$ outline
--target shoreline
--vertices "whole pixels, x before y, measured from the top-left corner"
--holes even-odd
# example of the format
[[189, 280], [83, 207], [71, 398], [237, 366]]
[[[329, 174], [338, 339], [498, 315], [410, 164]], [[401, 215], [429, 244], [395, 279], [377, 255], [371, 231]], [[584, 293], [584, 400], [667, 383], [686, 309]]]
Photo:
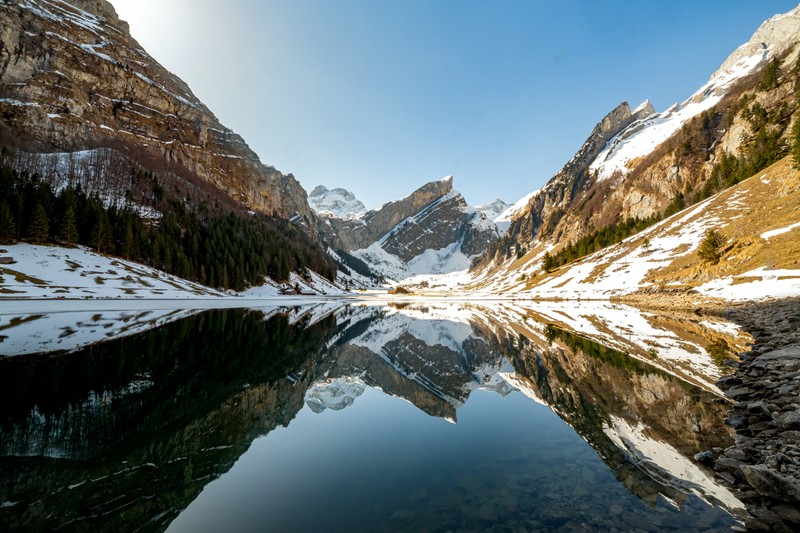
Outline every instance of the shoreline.
[[717, 316], [733, 322], [754, 339], [750, 350], [739, 354], [740, 361], [728, 361], [734, 372], [722, 377], [717, 384], [732, 405], [724, 422], [733, 429], [733, 444], [719, 453], [711, 450], [698, 454], [695, 459], [712, 468], [744, 504], [750, 516], [744, 521], [748, 531], [791, 532], [800, 530], [800, 297], [754, 301], [727, 301], [681, 292], [654, 295], [639, 293], [611, 299], [616, 302], [633, 306], [643, 310], [678, 312]]
[[740, 354], [741, 362], [732, 364], [737, 370], [717, 383], [728, 398], [735, 402], [725, 422], [736, 431], [733, 444], [713, 460], [713, 468], [737, 491], [736, 496], [744, 502], [751, 517], [745, 522], [749, 531], [791, 532], [800, 529], [800, 298], [750, 303], [729, 307], [719, 315], [736, 323], [755, 339], [751, 350]]

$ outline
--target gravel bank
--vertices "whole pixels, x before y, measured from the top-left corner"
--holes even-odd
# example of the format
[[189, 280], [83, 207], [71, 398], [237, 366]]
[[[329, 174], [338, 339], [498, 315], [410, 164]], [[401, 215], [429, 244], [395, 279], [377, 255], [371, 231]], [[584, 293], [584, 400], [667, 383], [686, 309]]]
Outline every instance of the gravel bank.
[[[725, 422], [735, 429], [735, 444], [713, 460], [715, 470], [732, 485], [752, 516], [745, 522], [749, 531], [791, 532], [800, 530], [800, 298], [733, 307], [720, 314], [742, 326], [755, 340], [752, 350], [741, 355], [742, 360], [735, 373], [720, 379], [719, 386], [735, 404]], [[707, 456], [698, 459], [711, 459]]]

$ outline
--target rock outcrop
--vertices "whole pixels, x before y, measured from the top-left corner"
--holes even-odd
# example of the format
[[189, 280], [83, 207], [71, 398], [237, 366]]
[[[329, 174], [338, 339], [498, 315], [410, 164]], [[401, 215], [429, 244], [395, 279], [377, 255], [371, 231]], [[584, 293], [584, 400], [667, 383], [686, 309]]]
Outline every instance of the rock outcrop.
[[428, 250], [437, 250], [445, 248], [455, 243], [461, 243], [461, 252], [468, 257], [483, 253], [497, 237], [497, 233], [482, 214], [471, 210], [462, 195], [450, 193], [413, 216], [406, 219], [392, 230], [383, 243], [382, 248], [404, 261], [409, 261]]
[[[213, 199], [227, 201], [254, 210], [287, 218], [298, 214], [310, 219], [311, 213], [303, 190], [295, 179], [263, 164], [240, 136], [222, 125], [206, 106], [199, 101], [186, 84], [155, 61], [130, 35], [127, 24], [120, 21], [112, 5], [102, 0], [43, 1], [39, 0], [11, 0], [0, 4], [0, 143], [21, 154], [14, 164], [41, 171], [41, 163], [34, 154], [109, 149], [129, 163], [117, 165], [129, 168], [136, 166], [160, 175], [175, 175], [188, 188], [202, 188]], [[96, 169], [97, 179], [103, 180], [104, 169]]]
[[716, 458], [715, 467], [723, 478], [735, 486], [741, 499], [746, 500], [751, 515], [747, 522], [748, 530], [759, 531], [795, 531], [800, 525], [800, 412], [800, 384], [797, 379], [800, 367], [800, 300], [790, 299], [777, 302], [769, 302], [731, 309], [726, 314], [754, 336], [755, 343], [751, 350], [742, 354], [735, 373], [722, 379], [719, 384], [736, 404], [725, 421], [737, 431], [735, 443]]

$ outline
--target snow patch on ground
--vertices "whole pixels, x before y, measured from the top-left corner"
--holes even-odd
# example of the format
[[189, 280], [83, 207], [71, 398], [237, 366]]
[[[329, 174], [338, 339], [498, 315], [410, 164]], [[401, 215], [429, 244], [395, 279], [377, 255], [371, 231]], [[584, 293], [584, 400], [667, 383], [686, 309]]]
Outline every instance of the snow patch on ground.
[[2, 247], [1, 257], [10, 258], [14, 263], [0, 265], [0, 298], [133, 298], [213, 298], [224, 297], [225, 293], [209, 288], [134, 262], [98, 254], [84, 247], [69, 248], [26, 244], [16, 244]]
[[699, 293], [708, 296], [722, 298], [734, 301], [749, 301], [767, 298], [788, 298], [800, 295], [800, 270], [772, 270], [763, 267], [735, 276], [728, 276], [705, 283], [696, 289]]
[[762, 238], [767, 240], [773, 237], [783, 234], [787, 233], [796, 228], [800, 228], [800, 222], [798, 222], [785, 227], [772, 230], [765, 232], [760, 235]]

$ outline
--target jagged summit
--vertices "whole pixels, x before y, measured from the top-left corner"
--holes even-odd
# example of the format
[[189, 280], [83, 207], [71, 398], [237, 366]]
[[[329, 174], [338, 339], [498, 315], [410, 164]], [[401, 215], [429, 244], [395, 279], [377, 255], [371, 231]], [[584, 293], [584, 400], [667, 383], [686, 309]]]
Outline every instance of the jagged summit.
[[497, 197], [495, 200], [489, 203], [481, 205], [476, 206], [475, 208], [486, 215], [488, 219], [492, 220], [496, 220], [501, 214], [509, 208], [509, 204]]
[[[786, 14], [775, 16], [763, 23], [747, 44], [737, 48], [709, 80], [687, 99], [658, 114], [648, 100], [632, 111], [625, 101], [600, 121], [582, 147], [542, 189], [523, 198], [524, 209], [511, 209], [512, 223], [504, 238], [492, 249], [492, 254], [474, 265], [476, 275], [514, 280], [537, 271], [545, 254], [559, 251], [605, 230], [611, 231], [633, 220], [655, 219], [693, 204], [750, 175], [732, 175], [723, 163], [751, 161], [763, 156], [764, 161], [775, 162], [789, 145], [794, 113], [797, 78], [796, 62], [800, 56], [800, 10], [800, 6]], [[766, 131], [776, 136], [775, 147], [759, 145], [755, 139]], [[764, 110], [766, 125], [753, 119], [752, 114]]]
[[787, 13], [773, 17], [763, 23], [750, 40], [731, 54], [703, 86], [683, 103], [676, 104], [658, 115], [650, 105], [651, 112], [645, 115], [648, 119], [645, 123], [632, 125], [609, 142], [606, 148], [596, 159], [590, 167], [600, 180], [625, 174], [629, 171], [630, 163], [651, 152], [693, 118], [715, 106], [733, 85], [772, 58], [777, 57], [800, 40], [800, 6]]
[[632, 114], [640, 118], [644, 118], [653, 114], [657, 112], [649, 99], [647, 99], [643, 102], [632, 111]]
[[542, 189], [529, 194], [500, 214], [496, 221], [511, 225], [507, 228], [513, 238], [517, 235], [536, 235], [540, 227], [552, 217], [551, 213], [557, 213], [566, 208], [582, 187], [591, 181], [589, 166], [607, 146], [610, 140], [630, 125], [638, 123], [652, 114], [652, 106], [645, 103], [632, 112], [628, 101], [623, 101], [603, 118], [593, 129], [591, 133], [571, 160], [555, 175], [547, 183]]
[[[453, 188], [453, 176], [448, 176], [443, 179], [428, 182], [401, 200], [386, 203], [378, 209], [371, 210], [358, 216], [344, 216], [328, 215], [319, 219], [318, 231], [330, 249], [356, 256], [368, 264], [372, 271], [390, 279], [401, 280], [415, 275], [447, 273], [468, 268], [471, 258], [484, 252], [498, 237], [498, 228], [486, 214], [468, 205], [462, 195]], [[330, 191], [323, 187], [316, 187], [309, 199], [314, 207], [319, 199], [331, 198], [336, 190]], [[343, 199], [346, 190], [336, 197]]]

